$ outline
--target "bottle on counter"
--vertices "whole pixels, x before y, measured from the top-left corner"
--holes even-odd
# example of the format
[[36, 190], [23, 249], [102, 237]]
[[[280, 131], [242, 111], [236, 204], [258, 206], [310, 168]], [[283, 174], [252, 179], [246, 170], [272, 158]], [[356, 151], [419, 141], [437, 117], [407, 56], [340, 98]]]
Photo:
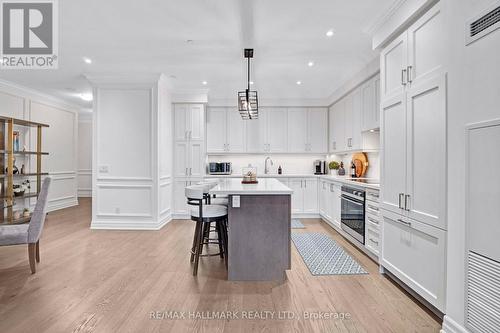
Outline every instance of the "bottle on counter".
[[354, 163], [355, 162], [351, 162], [351, 178], [355, 178], [357, 177], [356, 172], [356, 167]]
[[343, 176], [345, 175], [345, 171], [343, 161], [342, 163], [341, 161], [340, 166], [338, 170], [338, 174], [339, 176]]
[[278, 174], [281, 175], [282, 173], [282, 169], [281, 164], [278, 168]]

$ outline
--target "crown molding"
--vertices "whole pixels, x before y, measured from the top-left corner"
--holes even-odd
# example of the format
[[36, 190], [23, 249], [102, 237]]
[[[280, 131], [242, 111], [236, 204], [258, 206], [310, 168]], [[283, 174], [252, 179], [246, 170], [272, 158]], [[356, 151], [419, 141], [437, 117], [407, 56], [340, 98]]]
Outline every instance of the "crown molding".
[[365, 34], [372, 35], [392, 17], [407, 0], [395, 0], [388, 10], [381, 15], [377, 17], [362, 30]]

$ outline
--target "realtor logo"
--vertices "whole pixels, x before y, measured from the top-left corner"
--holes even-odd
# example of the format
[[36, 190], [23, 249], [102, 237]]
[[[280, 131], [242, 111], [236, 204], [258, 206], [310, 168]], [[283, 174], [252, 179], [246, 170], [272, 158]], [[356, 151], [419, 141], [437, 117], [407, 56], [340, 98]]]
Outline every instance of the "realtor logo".
[[1, 12], [0, 16], [2, 20], [1, 29], [1, 50], [0, 69], [57, 69], [58, 60], [58, 47], [57, 4], [56, 0], [34, 0], [28, 1], [0, 0], [1, 7]]

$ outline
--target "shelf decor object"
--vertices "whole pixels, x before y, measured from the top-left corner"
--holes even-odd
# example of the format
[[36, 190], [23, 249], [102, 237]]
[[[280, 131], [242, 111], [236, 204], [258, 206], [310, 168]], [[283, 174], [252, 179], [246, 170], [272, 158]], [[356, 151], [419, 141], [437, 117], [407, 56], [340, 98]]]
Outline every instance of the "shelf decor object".
[[[42, 152], [42, 128], [50, 127], [49, 125], [10, 117], [0, 116], [0, 204], [3, 212], [0, 216], [0, 224], [16, 224], [29, 223], [31, 218], [29, 211], [29, 202], [23, 206], [21, 204], [19, 208], [22, 209], [22, 214], [16, 213], [15, 215], [14, 207], [19, 201], [37, 197], [41, 189], [42, 177], [49, 174], [42, 171], [42, 156], [48, 155], [48, 152]], [[34, 129], [36, 133], [36, 151], [19, 150], [20, 145], [19, 142], [21, 134], [19, 130], [14, 131], [15, 125], [18, 129], [24, 127]], [[23, 167], [32, 161], [28, 160], [33, 156], [36, 161], [36, 171], [25, 171], [25, 167], [22, 168], [24, 173], [15, 173], [14, 163], [17, 155], [19, 159], [28, 159], [22, 161]], [[36, 178], [36, 192], [31, 189], [29, 177]], [[18, 184], [14, 184], [14, 180], [17, 180]]]
[[250, 58], [253, 58], [253, 49], [244, 49], [244, 56], [247, 60], [247, 90], [238, 92], [238, 107], [240, 114], [244, 120], [258, 119], [258, 100], [257, 91], [250, 91]]

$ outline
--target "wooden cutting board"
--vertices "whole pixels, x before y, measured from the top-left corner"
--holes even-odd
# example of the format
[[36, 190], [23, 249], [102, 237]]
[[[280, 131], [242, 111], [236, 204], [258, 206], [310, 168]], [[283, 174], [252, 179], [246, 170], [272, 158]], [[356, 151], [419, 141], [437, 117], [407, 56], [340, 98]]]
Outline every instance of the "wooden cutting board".
[[355, 153], [352, 158], [352, 160], [356, 168], [356, 176], [359, 178], [364, 176], [368, 168], [369, 163], [367, 157], [365, 153]]

